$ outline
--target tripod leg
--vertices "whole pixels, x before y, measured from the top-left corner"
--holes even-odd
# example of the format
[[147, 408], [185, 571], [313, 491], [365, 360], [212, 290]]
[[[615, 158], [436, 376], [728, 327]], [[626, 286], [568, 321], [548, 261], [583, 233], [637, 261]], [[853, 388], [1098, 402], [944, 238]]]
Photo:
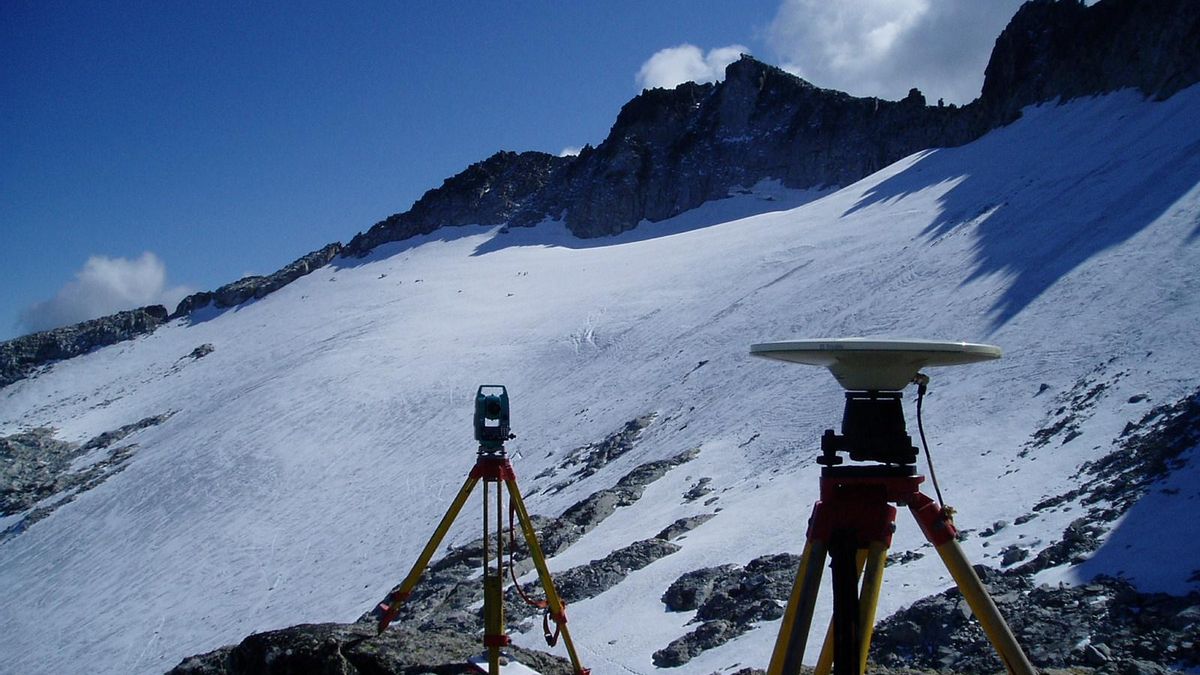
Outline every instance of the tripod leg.
[[767, 672], [770, 675], [791, 675], [799, 673], [811, 624], [828, 549], [825, 542], [810, 537], [806, 543], [793, 587], [785, 612]]
[[485, 478], [483, 485], [483, 516], [484, 536], [483, 541], [484, 555], [483, 559], [484, 615], [485, 632], [483, 640], [487, 656], [488, 675], [500, 675], [502, 648], [510, 643], [506, 632], [503, 596], [504, 570], [502, 491], [498, 483], [495, 490], [496, 524], [495, 567], [490, 567], [489, 554], [490, 517], [489, 512], [490, 495], [489, 484], [496, 481]]
[[[886, 562], [887, 546], [881, 541], [872, 544], [870, 549], [860, 550], [857, 562], [859, 574], [862, 575], [865, 567], [861, 594], [859, 600], [859, 621], [863, 631], [860, 649], [860, 671], [866, 673], [866, 663], [879, 598], [882, 586], [882, 573]], [[833, 651], [834, 639], [832, 621], [825, 638], [820, 656], [814, 668], [814, 675], [829, 675], [833, 666]]]
[[814, 675], [829, 675], [832, 671], [834, 658], [833, 654], [834, 644], [834, 625], [832, 619], [827, 630], [817, 662], [814, 668]]
[[[829, 675], [832, 671], [834, 660], [834, 624], [832, 619], [828, 628], [817, 663], [814, 668], [814, 675]], [[861, 576], [867, 559], [866, 550], [859, 550], [856, 559], [856, 574]]]
[[859, 605], [860, 644], [859, 651], [860, 663], [859, 672], [865, 673], [869, 649], [872, 637], [878, 601], [881, 593], [884, 568], [886, 564], [888, 547], [886, 542], [877, 541], [871, 543], [866, 556], [866, 563]]
[[859, 578], [858, 553], [855, 530], [843, 529], [834, 532], [830, 547], [831, 569], [831, 579], [833, 591], [833, 650], [835, 675], [862, 675], [858, 669], [859, 637], [861, 633], [858, 582]]
[[941, 509], [926, 495], [917, 493], [909, 499], [909, 507], [918, 521], [926, 537], [934, 546], [956, 584], [1009, 673], [1013, 675], [1034, 675], [1036, 671], [1016, 640], [1014, 635], [956, 541], [957, 531]]
[[556, 590], [521, 494], [515, 480], [510, 478], [505, 480], [512, 503], [515, 507], [518, 519], [545, 592], [550, 616], [557, 624], [567, 650], [575, 675], [585, 675], [590, 672], [582, 666], [568, 628], [564, 605]]
[[952, 540], [935, 548], [993, 646], [997, 651], [1008, 672], [1017, 675], [1032, 675], [1036, 672], [1016, 640], [1014, 635], [956, 541]]
[[445, 536], [469, 497], [479, 479], [471, 475], [465, 482], [407, 576], [396, 590], [390, 593], [385, 600], [377, 608], [380, 618], [377, 628], [379, 633], [383, 632], [398, 614], [400, 604], [409, 597], [432, 557], [436, 552]]
[[503, 610], [502, 577], [488, 575], [483, 578], [484, 592], [484, 614], [485, 634], [484, 639], [487, 656], [489, 675], [499, 675], [500, 671], [501, 641], [496, 638], [505, 637]]

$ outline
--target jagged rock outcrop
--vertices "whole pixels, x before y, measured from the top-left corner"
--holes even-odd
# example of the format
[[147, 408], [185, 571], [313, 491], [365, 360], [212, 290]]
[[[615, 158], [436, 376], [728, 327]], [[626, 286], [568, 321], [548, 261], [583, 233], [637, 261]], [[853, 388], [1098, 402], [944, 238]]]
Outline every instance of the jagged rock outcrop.
[[1033, 0], [1022, 7], [996, 41], [980, 99], [966, 106], [930, 106], [916, 89], [900, 102], [858, 97], [818, 87], [747, 56], [728, 66], [724, 82], [645, 91], [624, 106], [607, 138], [597, 147], [586, 147], [576, 158], [554, 158], [536, 153], [501, 153], [465, 171], [424, 196], [409, 212], [393, 216], [353, 239], [346, 254], [362, 255], [379, 244], [433, 231], [440, 226], [474, 223], [532, 225], [548, 217], [563, 218], [572, 232], [583, 238], [617, 234], [647, 221], [660, 221], [768, 178], [795, 188], [846, 185], [920, 149], [961, 145], [1015, 119], [1024, 106], [1058, 98], [1064, 100], [1131, 87], [1161, 98], [1200, 80], [1200, 4], [1193, 0], [1102, 0], [1089, 7], [1076, 0]]
[[[630, 420], [621, 429], [610, 434], [603, 440], [573, 449], [554, 466], [548, 468], [535, 476], [535, 480], [553, 478], [563, 471], [569, 471], [570, 475], [545, 489], [548, 494], [556, 493], [583, 479], [593, 475], [609, 463], [619, 458], [633, 448], [643, 432], [658, 416], [652, 413]], [[539, 488], [535, 488], [529, 495], [536, 494]]]
[[[1102, 544], [1105, 532], [1159, 482], [1186, 464], [1186, 454], [1200, 442], [1200, 389], [1176, 401], [1155, 406], [1140, 419], [1128, 422], [1118, 438], [1114, 449], [1098, 459], [1082, 463], [1077, 471], [1083, 479], [1080, 486], [1059, 495], [1048, 497], [1035, 504], [1031, 513], [1018, 518], [1018, 522], [1033, 520], [1042, 512], [1059, 508], [1077, 501], [1082, 513], [1069, 524], [1058, 541], [1043, 549], [1032, 558], [1009, 571], [1030, 575], [1061, 564], [1082, 562]], [[1065, 430], [1061, 420], [1073, 420], [1089, 405], [1091, 392], [1099, 391], [1106, 383], [1084, 377], [1073, 388], [1054, 401], [1063, 403], [1062, 414], [1049, 428]], [[1043, 429], [1033, 432], [1034, 445], [1046, 438]], [[1200, 578], [1200, 566], [1194, 572]], [[1011, 562], [1021, 562], [1029, 555]]]
[[1200, 80], [1200, 4], [1193, 0], [1156, 0], [1147, 3], [1134, 0], [1103, 0], [1089, 7], [1078, 0], [1034, 0], [1023, 5], [997, 39], [988, 65], [979, 104], [985, 116], [994, 123], [1006, 123], [1017, 117], [1022, 107], [1058, 97], [1064, 100], [1134, 87], [1149, 95], [1162, 99]]
[[777, 619], [783, 616], [786, 603], [792, 587], [800, 557], [790, 554], [783, 553], [758, 557], [743, 567], [730, 564], [696, 570], [686, 573], [670, 585], [661, 598], [669, 611], [697, 611], [694, 620], [699, 626], [653, 654], [653, 663], [660, 668], [669, 668], [683, 665], [703, 651], [716, 647], [746, 632], [759, 622]]
[[564, 213], [570, 231], [581, 237], [604, 236], [631, 229], [643, 220], [660, 221], [770, 177], [792, 188], [848, 184], [908, 154], [927, 147], [962, 144], [978, 135], [978, 129], [957, 108], [929, 107], [916, 89], [900, 102], [855, 97], [819, 87], [745, 55], [726, 69], [725, 81], [717, 84], [688, 83], [671, 90], [647, 90], [624, 106], [607, 139], [596, 148], [584, 152], [514, 218], [514, 224], [533, 224], [546, 216]]
[[152, 305], [68, 326], [32, 334], [0, 343], [0, 388], [28, 376], [39, 367], [52, 362], [75, 357], [99, 348], [152, 332], [168, 318], [167, 310], [159, 305]]
[[713, 513], [706, 513], [678, 519], [657, 534], [655, 538], [671, 541], [681, 537], [687, 533], [711, 519], [717, 514]]
[[329, 263], [342, 252], [343, 246], [336, 242], [305, 255], [272, 274], [267, 276], [249, 276], [221, 287], [214, 291], [206, 291], [193, 294], [181, 301], [171, 318], [181, 317], [212, 304], [219, 308], [233, 307], [250, 300], [261, 298]]
[[[653, 538], [638, 541], [614, 551], [606, 556], [555, 574], [554, 579], [555, 588], [563, 602], [568, 605], [599, 595], [620, 583], [631, 573], [641, 569], [663, 557], [677, 552], [680, 547], [662, 539]], [[539, 614], [543, 609], [534, 607], [522, 600], [521, 593], [528, 597], [539, 597], [543, 590], [539, 581], [523, 584], [520, 593], [515, 586], [510, 586], [505, 593], [508, 606], [507, 613], [514, 621]]]
[[428, 191], [406, 212], [395, 214], [376, 224], [366, 232], [356, 235], [345, 247], [344, 256], [361, 256], [381, 244], [431, 232], [442, 226], [491, 225], [507, 222], [524, 202], [544, 188], [554, 170], [570, 163], [571, 159], [534, 151], [520, 153], [501, 151], [444, 181], [441, 187]]

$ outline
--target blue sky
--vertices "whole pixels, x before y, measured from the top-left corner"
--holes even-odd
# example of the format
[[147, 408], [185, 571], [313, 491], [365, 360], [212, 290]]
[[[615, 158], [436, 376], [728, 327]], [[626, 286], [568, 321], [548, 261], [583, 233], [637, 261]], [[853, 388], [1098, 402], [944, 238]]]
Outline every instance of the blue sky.
[[743, 49], [823, 86], [895, 99], [917, 85], [931, 98], [964, 103], [977, 95], [990, 45], [1019, 2], [960, 0], [782, 0], [618, 2], [156, 2], [112, 3], [6, 0], [0, 4], [0, 232], [5, 264], [0, 267], [0, 339], [153, 301], [174, 302], [187, 291], [211, 289], [250, 273], [268, 273], [326, 243], [348, 239], [389, 214], [405, 210], [427, 189], [498, 150], [559, 152], [602, 141], [622, 104], [645, 87], [718, 77], [724, 63]]

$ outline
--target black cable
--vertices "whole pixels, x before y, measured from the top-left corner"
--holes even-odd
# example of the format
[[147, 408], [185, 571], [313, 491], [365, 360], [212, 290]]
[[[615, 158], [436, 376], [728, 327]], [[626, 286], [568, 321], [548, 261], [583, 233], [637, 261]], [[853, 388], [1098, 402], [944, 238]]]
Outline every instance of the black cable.
[[917, 418], [919, 434], [927, 460], [931, 481], [935, 491], [940, 507], [944, 510], [945, 506], [934, 469], [932, 458], [927, 442], [923, 427], [922, 410], [924, 397], [926, 393], [929, 380], [928, 376], [919, 373], [914, 379], [918, 386], [917, 411]]

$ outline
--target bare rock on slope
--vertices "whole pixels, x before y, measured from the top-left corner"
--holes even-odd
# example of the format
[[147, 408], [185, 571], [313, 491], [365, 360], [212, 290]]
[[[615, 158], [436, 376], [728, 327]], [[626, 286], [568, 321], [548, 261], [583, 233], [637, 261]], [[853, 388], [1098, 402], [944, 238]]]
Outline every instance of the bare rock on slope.
[[[251, 635], [239, 644], [185, 659], [167, 675], [291, 675], [299, 673], [318, 675], [406, 675], [475, 673], [465, 662], [468, 657], [482, 653], [481, 637], [452, 631], [436, 631], [393, 628], [378, 636], [371, 624], [307, 624]], [[546, 675], [566, 675], [573, 672], [568, 661], [548, 654], [513, 646], [506, 650], [518, 661]]]

